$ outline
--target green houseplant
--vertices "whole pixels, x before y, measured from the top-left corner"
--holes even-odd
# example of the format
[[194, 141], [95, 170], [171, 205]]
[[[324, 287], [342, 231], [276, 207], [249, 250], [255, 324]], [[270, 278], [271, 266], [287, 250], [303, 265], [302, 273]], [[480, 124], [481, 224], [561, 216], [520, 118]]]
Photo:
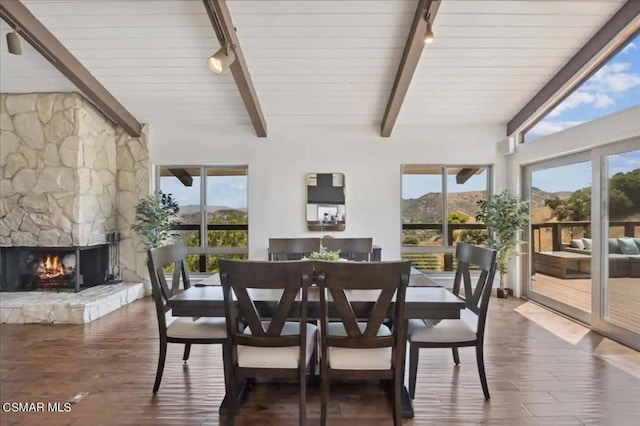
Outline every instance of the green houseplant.
[[156, 248], [164, 245], [174, 237], [177, 233], [172, 232], [172, 225], [179, 223], [178, 213], [179, 207], [171, 194], [165, 194], [160, 191], [156, 194], [150, 195], [140, 200], [136, 206], [136, 223], [132, 228], [144, 238], [147, 248]]
[[476, 220], [485, 223], [490, 229], [492, 233], [489, 242], [489, 246], [497, 251], [496, 266], [500, 274], [500, 287], [498, 291], [498, 297], [507, 298], [505, 276], [509, 270], [509, 262], [516, 253], [516, 247], [524, 242], [515, 239], [516, 234], [526, 228], [530, 219], [528, 202], [521, 200], [508, 189], [501, 193], [493, 196], [488, 200], [478, 202], [479, 210], [476, 216]]

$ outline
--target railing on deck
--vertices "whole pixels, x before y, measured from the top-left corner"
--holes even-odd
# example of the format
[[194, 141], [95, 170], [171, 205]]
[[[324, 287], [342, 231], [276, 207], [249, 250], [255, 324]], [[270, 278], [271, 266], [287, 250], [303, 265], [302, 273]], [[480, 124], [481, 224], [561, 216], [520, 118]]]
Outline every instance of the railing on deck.
[[[563, 222], [551, 222], [535, 223], [531, 225], [532, 230], [531, 234], [534, 245], [531, 251], [559, 251], [574, 238], [589, 238], [591, 234], [590, 229], [591, 221], [567, 221]], [[454, 271], [456, 267], [453, 254], [454, 250], [453, 246], [446, 247], [442, 246], [436, 246], [402, 245], [402, 258], [412, 261], [414, 267], [423, 271]], [[640, 221], [609, 221], [609, 237], [640, 237]], [[456, 243], [455, 232], [462, 230], [486, 230], [486, 225], [479, 223], [454, 224], [450, 223], [447, 226], [448, 241]], [[442, 232], [443, 223], [406, 223], [402, 225], [402, 230], [434, 230]], [[544, 237], [545, 231], [551, 234]]]

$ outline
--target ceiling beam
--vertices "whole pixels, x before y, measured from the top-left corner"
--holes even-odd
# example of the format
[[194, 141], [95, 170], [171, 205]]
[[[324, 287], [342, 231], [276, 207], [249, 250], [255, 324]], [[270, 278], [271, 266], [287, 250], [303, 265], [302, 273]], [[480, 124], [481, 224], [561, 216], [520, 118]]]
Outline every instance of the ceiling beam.
[[170, 168], [169, 171], [172, 174], [186, 187], [191, 187], [193, 184], [193, 178], [186, 169], [178, 169]]
[[236, 57], [235, 61], [231, 64], [230, 69], [232, 75], [240, 92], [242, 99], [247, 110], [258, 137], [267, 137], [267, 128], [265, 119], [250, 75], [249, 70], [238, 39], [235, 28], [233, 24], [226, 0], [203, 0], [204, 5], [218, 39], [222, 46], [228, 42], [235, 46], [234, 52]]
[[[634, 0], [628, 0], [609, 20], [565, 65], [507, 124], [507, 136], [513, 135], [517, 132], [530, 128], [543, 118], [543, 115], [571, 94], [584, 81], [596, 72], [606, 61], [610, 57], [618, 51], [632, 35], [640, 30], [640, 1]], [[590, 62], [617, 37], [624, 30], [627, 29], [626, 34], [609, 47], [608, 51], [595, 62], [589, 66]], [[576, 78], [578, 73], [582, 74]], [[584, 67], [589, 67], [583, 71]], [[631, 24], [631, 28], [627, 28]]]
[[456, 176], [456, 183], [459, 184], [463, 184], [469, 179], [481, 170], [480, 168], [464, 168], [460, 170], [460, 171]]
[[142, 127], [133, 115], [84, 67], [81, 62], [70, 53], [65, 47], [19, 0], [14, 1], [4, 1], [0, 3], [0, 17], [12, 27], [30, 44], [66, 77], [79, 88], [88, 99], [92, 103], [111, 120], [122, 127], [131, 136], [136, 137], [140, 136]]
[[441, 0], [419, 0], [417, 8], [396, 76], [389, 100], [388, 101], [381, 125], [381, 137], [389, 137], [397, 119], [413, 75], [417, 67], [421, 55], [424, 48], [424, 36], [426, 31], [427, 25], [425, 17], [429, 15], [431, 24], [433, 25]]

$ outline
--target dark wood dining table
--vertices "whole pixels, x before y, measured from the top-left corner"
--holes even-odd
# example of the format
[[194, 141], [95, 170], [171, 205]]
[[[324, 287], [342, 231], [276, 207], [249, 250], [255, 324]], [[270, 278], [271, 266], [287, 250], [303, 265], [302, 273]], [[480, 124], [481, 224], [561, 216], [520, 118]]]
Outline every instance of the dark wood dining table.
[[[408, 319], [460, 319], [460, 312], [465, 306], [464, 300], [453, 294], [443, 287], [435, 286], [427, 276], [420, 276], [412, 271], [410, 285], [407, 289], [405, 305], [405, 331], [403, 351], [406, 355], [406, 336]], [[189, 288], [169, 299], [168, 304], [172, 309], [172, 316], [201, 317], [225, 317], [225, 312], [222, 288], [218, 285], [203, 285]], [[370, 310], [379, 293], [375, 290], [357, 290], [348, 295], [356, 314]], [[275, 304], [281, 295], [281, 291], [275, 290], [253, 290], [251, 295], [258, 310], [267, 315], [271, 306]], [[319, 296], [317, 287], [310, 287], [308, 298], [308, 314], [310, 319], [319, 317]], [[413, 407], [406, 388], [403, 383], [402, 404], [403, 418], [413, 418]], [[220, 407], [220, 414], [225, 414], [229, 395], [225, 395]], [[241, 386], [241, 394], [235, 396], [240, 401], [245, 388]], [[417, 282], [429, 284], [431, 286], [415, 286]], [[216, 282], [215, 277], [208, 282]]]

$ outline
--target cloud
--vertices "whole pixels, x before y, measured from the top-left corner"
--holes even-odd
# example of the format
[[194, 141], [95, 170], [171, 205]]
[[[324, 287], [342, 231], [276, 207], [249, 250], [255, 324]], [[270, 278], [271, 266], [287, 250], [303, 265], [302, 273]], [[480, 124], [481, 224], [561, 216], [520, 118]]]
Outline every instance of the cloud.
[[579, 90], [575, 92], [562, 102], [547, 115], [550, 119], [558, 116], [566, 111], [574, 109], [582, 105], [589, 104], [596, 108], [604, 108], [614, 104], [614, 100], [606, 94], [600, 93], [593, 94], [582, 90]]
[[624, 49], [623, 47], [622, 53], [624, 54], [628, 53], [632, 50], [636, 49], [638, 47], [634, 44], [636, 43], [630, 42]]
[[595, 95], [595, 99], [593, 104], [595, 108], [604, 108], [608, 106], [610, 106], [614, 104], [614, 102], [612, 98], [605, 94], [598, 93]]
[[630, 68], [632, 64], [626, 63], [615, 62], [604, 66], [585, 83], [582, 90], [600, 92], [623, 92], [635, 87], [640, 86], [640, 74], [636, 73], [627, 72]]
[[577, 125], [584, 123], [584, 121], [557, 121], [545, 120], [540, 122], [531, 129], [528, 133], [532, 135], [543, 136], [558, 132]]

